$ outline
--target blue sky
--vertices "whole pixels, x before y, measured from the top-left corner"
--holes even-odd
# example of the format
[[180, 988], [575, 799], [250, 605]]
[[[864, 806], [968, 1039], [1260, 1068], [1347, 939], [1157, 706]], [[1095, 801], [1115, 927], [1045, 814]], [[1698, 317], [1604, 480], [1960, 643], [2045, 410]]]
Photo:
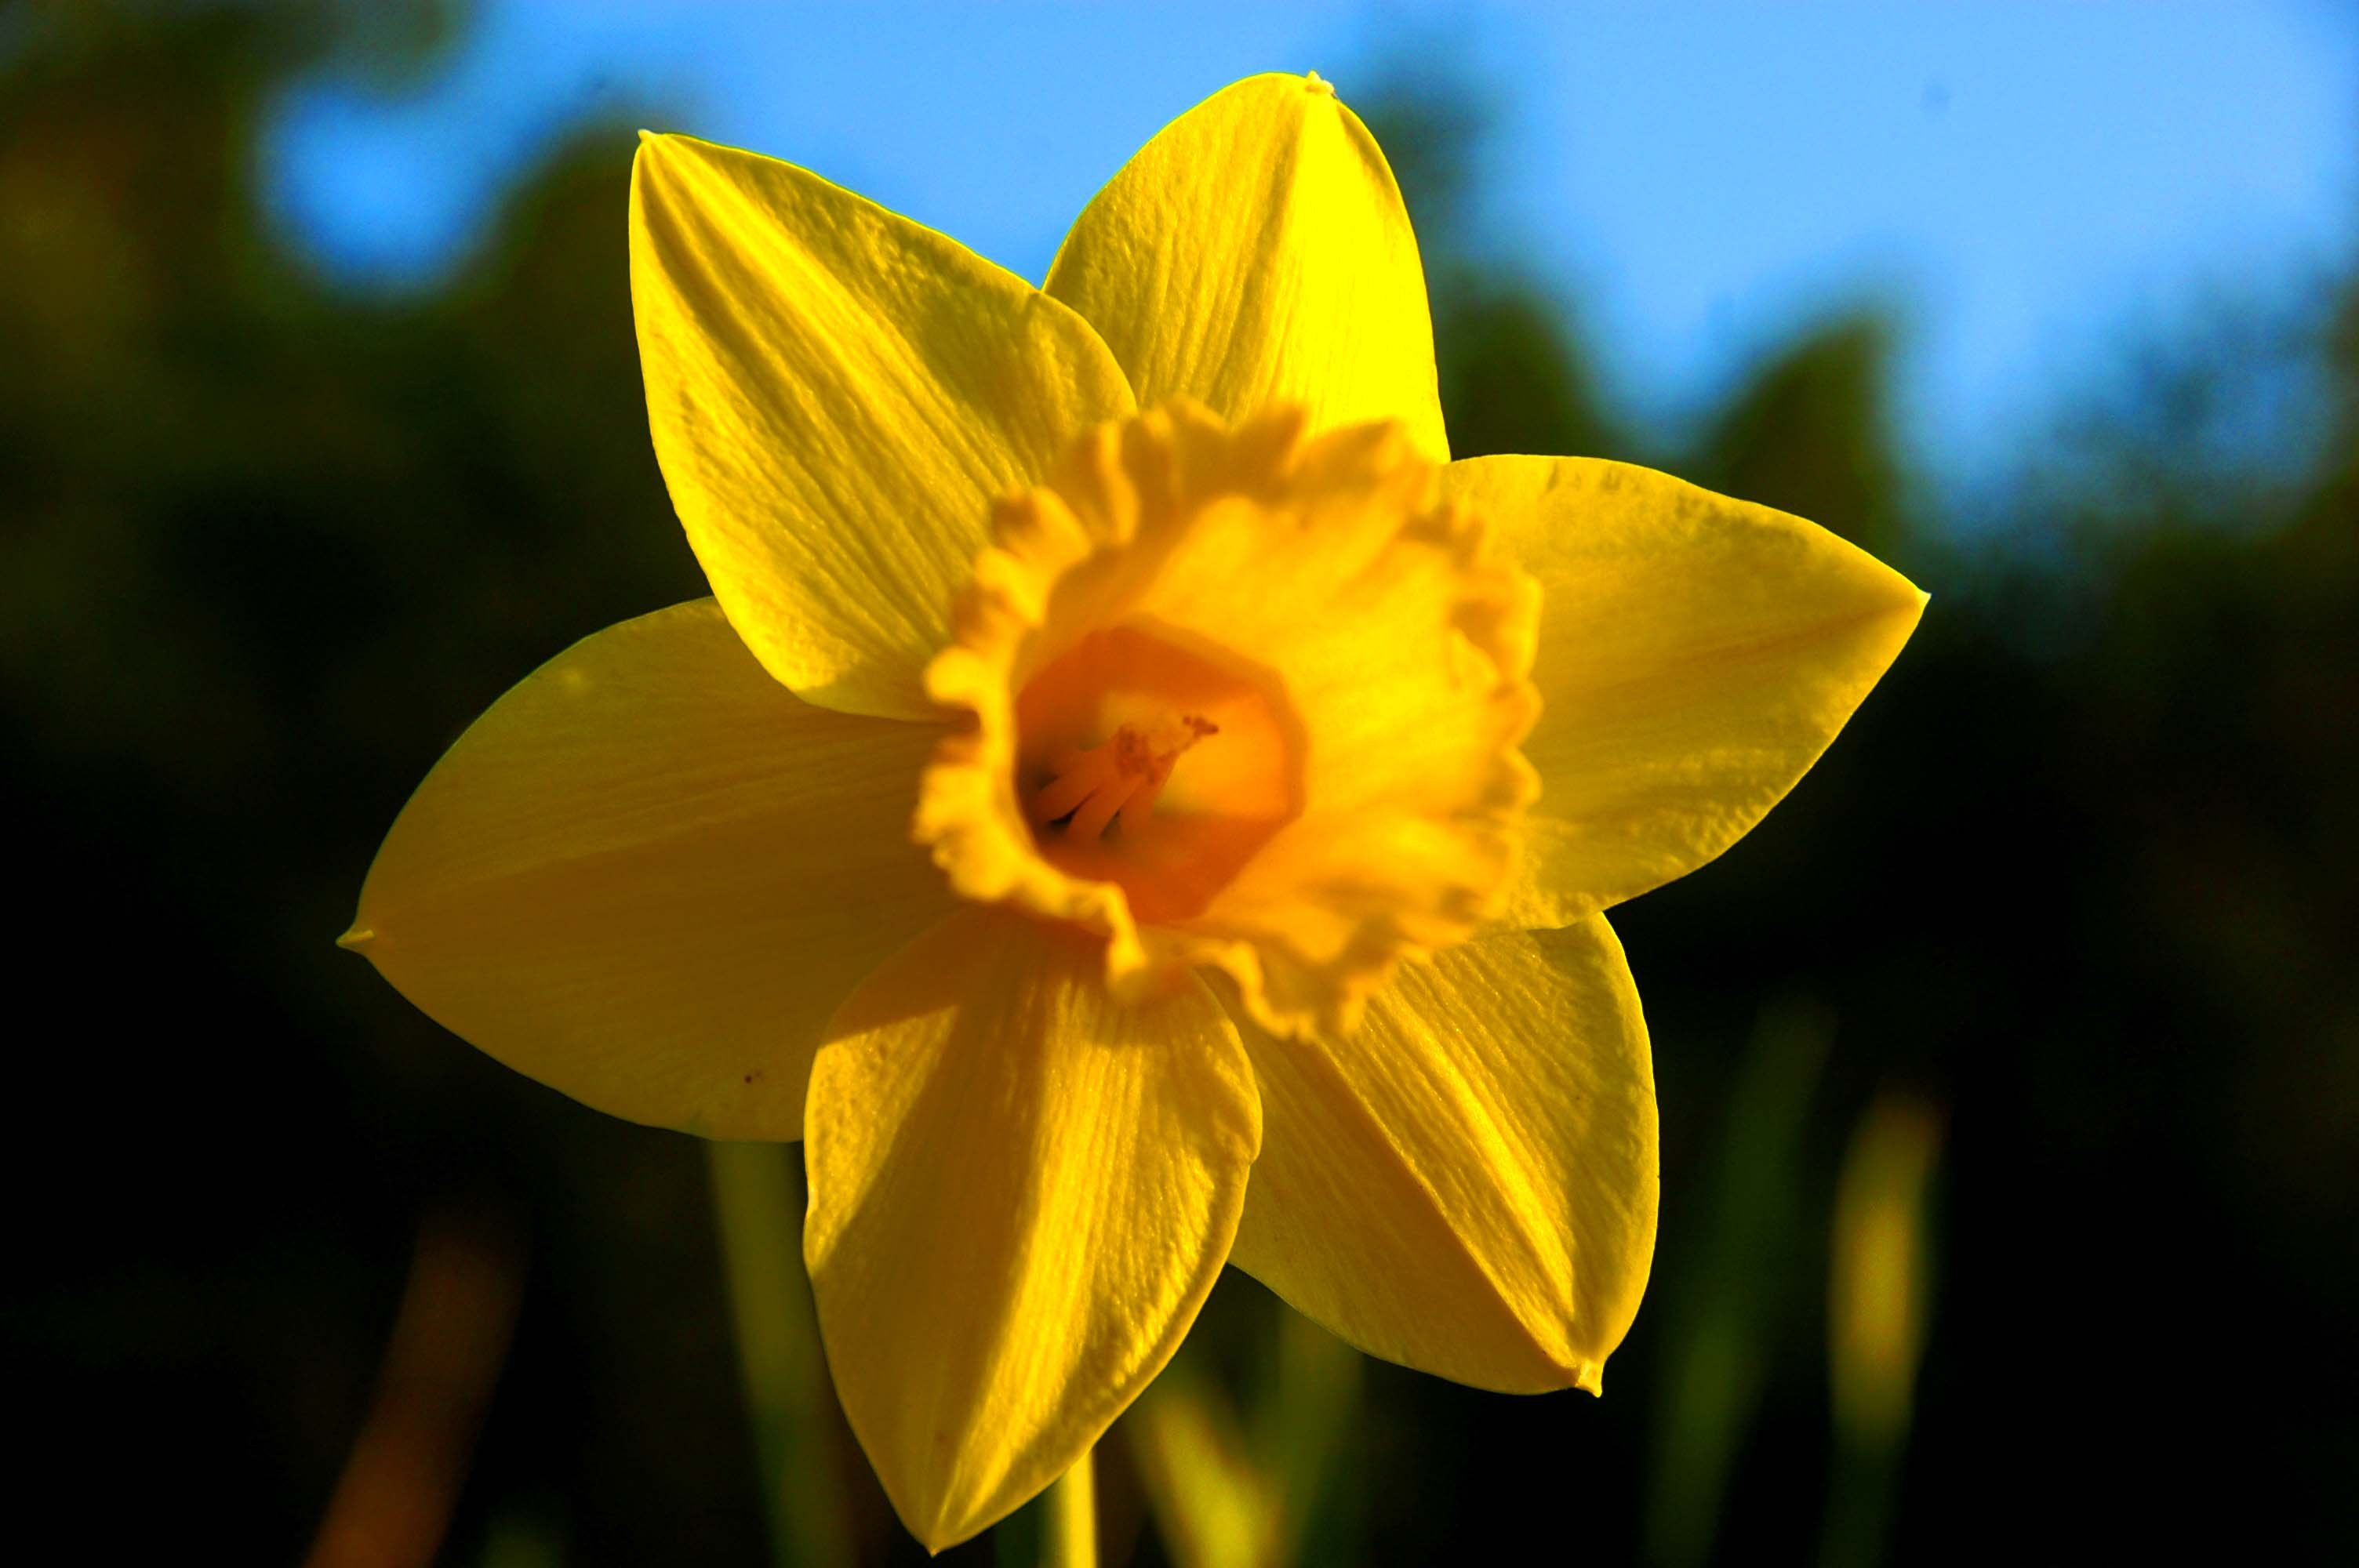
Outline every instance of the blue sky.
[[1953, 475], [2000, 464], [2100, 378], [2125, 341], [2213, 308], [2286, 296], [2348, 264], [2359, 249], [2359, 16], [2325, 4], [1578, 5], [1464, 7], [1421, 5], [705, 5], [489, 0], [438, 69], [390, 93], [332, 69], [301, 84], [281, 103], [265, 149], [267, 183], [290, 243], [356, 287], [428, 285], [462, 257], [506, 187], [571, 125], [620, 114], [802, 162], [1038, 278], [1071, 216], [1142, 140], [1210, 91], [1257, 70], [1320, 70], [1347, 99], [1434, 59], [1486, 94], [1495, 130], [1480, 168], [1479, 237], [1576, 307], [1618, 405], [1633, 417], [1680, 425], [1798, 326], [1856, 300], [1889, 304], [1905, 322], [1899, 406], [1923, 459]]

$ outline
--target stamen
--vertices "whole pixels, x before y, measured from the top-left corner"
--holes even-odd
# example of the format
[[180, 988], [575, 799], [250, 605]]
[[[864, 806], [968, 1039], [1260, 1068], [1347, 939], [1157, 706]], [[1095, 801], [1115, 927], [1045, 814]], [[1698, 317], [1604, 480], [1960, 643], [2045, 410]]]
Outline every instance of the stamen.
[[1117, 812], [1137, 789], [1141, 779], [1136, 774], [1120, 773], [1105, 786], [1100, 788], [1074, 812], [1068, 827], [1068, 837], [1085, 841], [1100, 838]]
[[1132, 724], [1122, 724], [1105, 745], [1060, 752], [1050, 763], [1051, 779], [1032, 797], [1027, 816], [1041, 827], [1071, 816], [1065, 828], [1070, 838], [1095, 841], [1118, 817], [1125, 833], [1142, 828], [1180, 756], [1204, 738], [1218, 733], [1218, 726], [1198, 715], [1188, 714], [1158, 725], [1145, 734]]

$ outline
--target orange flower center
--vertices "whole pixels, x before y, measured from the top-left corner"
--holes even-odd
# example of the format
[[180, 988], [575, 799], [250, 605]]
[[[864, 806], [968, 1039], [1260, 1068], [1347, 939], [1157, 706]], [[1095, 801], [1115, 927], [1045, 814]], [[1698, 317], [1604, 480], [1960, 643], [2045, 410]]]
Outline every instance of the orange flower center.
[[1125, 625], [1093, 633], [1038, 672], [1023, 688], [1016, 704], [1016, 786], [1039, 854], [1069, 875], [1121, 885], [1141, 920], [1179, 920], [1200, 911], [1268, 838], [1300, 811], [1300, 734], [1273, 678], [1219, 651], [1190, 649], [1175, 634]]
[[1117, 727], [1111, 742], [1084, 749], [1065, 748], [1049, 762], [1049, 778], [1030, 795], [1027, 815], [1035, 827], [1068, 827], [1074, 841], [1097, 840], [1117, 822], [1126, 829], [1125, 837], [1140, 832], [1179, 756], [1204, 736], [1218, 733], [1218, 726], [1194, 713], [1163, 720], [1147, 736], [1128, 722]]

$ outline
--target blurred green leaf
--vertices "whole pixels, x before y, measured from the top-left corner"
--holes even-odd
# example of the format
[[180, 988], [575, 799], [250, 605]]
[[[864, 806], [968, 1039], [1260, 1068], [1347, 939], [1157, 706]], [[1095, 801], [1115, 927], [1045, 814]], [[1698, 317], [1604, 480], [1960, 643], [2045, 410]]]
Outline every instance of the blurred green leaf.
[[1647, 1557], [1666, 1568], [1683, 1568], [1711, 1561], [1735, 1456], [1753, 1428], [1781, 1330], [1797, 1307], [1796, 1290], [1812, 1239], [1801, 1193], [1809, 1114], [1832, 1042], [1834, 1020], [1821, 1006], [1790, 1000], [1762, 1011], [1726, 1103], [1709, 1163], [1708, 1206], [1668, 1250], [1669, 1292], [1657, 1292], [1653, 1303], [1668, 1320], [1658, 1373], [1656, 1429], [1646, 1516]]

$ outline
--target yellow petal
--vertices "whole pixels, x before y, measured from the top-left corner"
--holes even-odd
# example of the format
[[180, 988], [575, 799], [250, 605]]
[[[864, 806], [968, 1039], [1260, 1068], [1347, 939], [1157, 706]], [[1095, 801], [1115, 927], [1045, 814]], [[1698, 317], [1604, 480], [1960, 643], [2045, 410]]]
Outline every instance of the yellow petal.
[[918, 672], [947, 637], [947, 608], [983, 544], [990, 499], [1033, 481], [1082, 427], [1132, 407], [1128, 387], [1107, 349], [1074, 312], [949, 240], [787, 164], [679, 136], [647, 136], [634, 165], [631, 239], [634, 306], [655, 446], [677, 510], [725, 612], [772, 675], [812, 701], [851, 711], [916, 717], [929, 713]]
[[1305, 406], [1314, 431], [1381, 417], [1403, 420], [1418, 450], [1434, 461], [1448, 456], [1437, 387], [1430, 309], [1415, 237], [1392, 172], [1367, 129], [1317, 76], [1263, 75], [1231, 85], [1167, 126], [1121, 169], [1077, 219], [1051, 268], [1046, 288], [1086, 316], [1115, 353], [1144, 406], [1191, 395], [1235, 424], [1282, 400]]
[[1369, 1006], [1361, 1031], [1340, 1042], [1284, 1042], [1241, 1024], [1259, 1085], [1267, 1130], [1232, 1259], [1292, 1304], [1368, 1353], [1474, 1386], [1513, 1392], [1599, 1386], [1601, 1368], [1633, 1320], [1651, 1267], [1658, 1197], [1657, 1119], [1647, 1037], [1621, 947], [1602, 916], [1558, 931], [1495, 934], [1402, 969]]
[[951, 906], [951, 897], [906, 828], [919, 771], [940, 729], [816, 708], [778, 687], [745, 649], [711, 600], [640, 617], [576, 643], [502, 697], [451, 747], [405, 806], [370, 871], [347, 941], [424, 1011], [505, 1063], [604, 1112], [724, 1139], [797, 1138], [810, 1061], [827, 1017], [864, 973]]
[[812, 1071], [807, 1152], [812, 1197], [804, 1239], [830, 1364], [848, 1417], [904, 1522], [934, 1551], [989, 1526], [1070, 1468], [1163, 1366], [1186, 1333], [1228, 1253], [1260, 1129], [1251, 1070], [1233, 1027], [1200, 980], [1134, 1007], [1109, 999], [1095, 940], [1004, 911], [973, 909], [942, 923], [871, 978], [838, 1013]]
[[1505, 919], [1524, 925], [1562, 925], [1681, 876], [1718, 855], [1755, 825], [1816, 761], [1895, 657], [1917, 623], [1927, 598], [1900, 575], [1821, 527], [1765, 507], [1723, 498], [1653, 470], [1593, 459], [1497, 457], [1462, 460], [1445, 470], [1444, 491], [1484, 514], [1502, 549], [1540, 581], [1543, 602], [1532, 676], [1545, 706], [1523, 749], [1541, 776], [1541, 796], [1527, 818], [1527, 849]]

